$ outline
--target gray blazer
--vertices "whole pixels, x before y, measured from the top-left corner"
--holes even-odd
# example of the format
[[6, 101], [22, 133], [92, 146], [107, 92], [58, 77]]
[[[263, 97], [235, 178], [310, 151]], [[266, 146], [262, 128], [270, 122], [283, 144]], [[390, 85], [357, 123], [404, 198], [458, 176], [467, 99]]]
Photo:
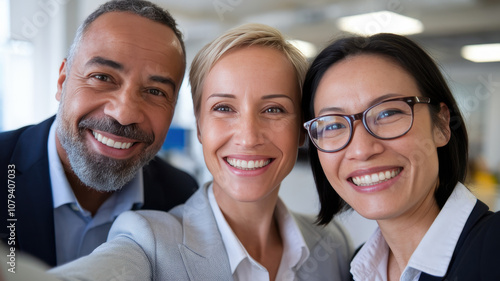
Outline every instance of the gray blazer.
[[[107, 242], [103, 244], [92, 253], [68, 264], [52, 269], [51, 273], [64, 280], [198, 280], [203, 281], [218, 280], [233, 280], [228, 258], [224, 245], [208, 200], [206, 185], [196, 192], [186, 203], [175, 208], [168, 213], [157, 211], [131, 211], [123, 213], [117, 218], [110, 231]], [[349, 280], [349, 265], [352, 249], [350, 240], [344, 229], [334, 222], [324, 227], [314, 226], [312, 217], [294, 214], [293, 216], [299, 227], [310, 250], [310, 256], [297, 272], [297, 280]]]

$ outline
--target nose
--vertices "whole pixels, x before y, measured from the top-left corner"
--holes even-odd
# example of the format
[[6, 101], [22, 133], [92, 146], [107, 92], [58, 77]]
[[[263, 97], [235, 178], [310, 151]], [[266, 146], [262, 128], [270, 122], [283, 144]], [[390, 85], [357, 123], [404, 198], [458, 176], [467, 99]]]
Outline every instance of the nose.
[[251, 148], [259, 145], [263, 143], [265, 138], [264, 136], [265, 134], [266, 126], [259, 121], [258, 117], [251, 114], [243, 114], [238, 121], [234, 126], [234, 131], [233, 138], [236, 144], [245, 148]]
[[345, 157], [352, 160], [368, 160], [373, 156], [381, 153], [385, 149], [382, 142], [383, 140], [378, 139], [371, 135], [363, 125], [362, 121], [355, 121], [353, 126], [353, 130], [352, 137], [350, 142], [346, 148]]
[[145, 118], [143, 100], [140, 91], [131, 87], [125, 87], [117, 91], [109, 94], [112, 95], [107, 102], [104, 109], [104, 113], [118, 121], [122, 125], [126, 125], [137, 124], [143, 122]]

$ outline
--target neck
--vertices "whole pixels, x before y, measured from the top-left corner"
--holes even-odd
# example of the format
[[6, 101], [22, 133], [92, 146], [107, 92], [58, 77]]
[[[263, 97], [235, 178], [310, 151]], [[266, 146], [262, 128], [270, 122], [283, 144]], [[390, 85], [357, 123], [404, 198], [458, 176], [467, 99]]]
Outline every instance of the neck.
[[283, 244], [277, 221], [274, 216], [274, 212], [278, 198], [277, 192], [270, 195], [266, 198], [257, 202], [237, 202], [227, 198], [214, 188], [214, 194], [218, 204], [226, 220], [231, 228], [250, 256], [258, 262], [268, 270], [270, 276], [270, 280], [274, 280], [278, 271], [283, 251]]
[[420, 210], [409, 215], [387, 220], [377, 221], [383, 235], [390, 249], [388, 264], [388, 276], [392, 274], [397, 273], [398, 276], [397, 281], [407, 265], [413, 253], [418, 246], [440, 211], [436, 203], [433, 199], [427, 206], [421, 206]]
[[71, 171], [67, 171], [65, 167], [65, 173], [69, 183], [74, 193], [77, 200], [81, 207], [88, 211], [94, 216], [97, 212], [100, 207], [113, 193], [111, 192], [104, 192], [98, 191], [82, 183], [76, 175]]
[[100, 207], [112, 194], [112, 192], [104, 192], [98, 191], [82, 183], [80, 179], [77, 176], [72, 170], [66, 152], [60, 143], [56, 133], [56, 148], [60, 159], [63, 166], [66, 177], [71, 187], [80, 206], [91, 213], [93, 217]]

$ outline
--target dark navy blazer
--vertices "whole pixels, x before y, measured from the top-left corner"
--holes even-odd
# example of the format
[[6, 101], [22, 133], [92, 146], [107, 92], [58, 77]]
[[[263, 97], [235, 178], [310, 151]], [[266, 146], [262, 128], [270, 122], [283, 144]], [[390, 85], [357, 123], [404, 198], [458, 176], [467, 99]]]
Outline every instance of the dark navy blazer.
[[[49, 169], [47, 145], [49, 130], [56, 116], [54, 116], [37, 125], [24, 127], [16, 130], [0, 133], [0, 188], [4, 190], [2, 194], [0, 216], [0, 237], [10, 248], [8, 239], [11, 234], [11, 228], [6, 228], [13, 221], [9, 221], [7, 200], [9, 192], [8, 187], [8, 165], [15, 165], [15, 189], [14, 193], [15, 211], [15, 241], [17, 249], [28, 253], [40, 259], [52, 267], [56, 265], [55, 235], [54, 226], [53, 204]], [[199, 188], [196, 180], [188, 174], [172, 166], [156, 156], [150, 163], [143, 168], [144, 188], [144, 204], [142, 209], [148, 209], [168, 211], [175, 206], [183, 203]]]
[[[445, 281], [500, 281], [500, 212], [494, 213], [488, 210], [488, 206], [478, 199], [463, 229], [456, 246], [445, 277], [437, 277], [422, 273], [418, 281], [436, 281], [440, 280]], [[353, 256], [354, 257], [363, 245], [361, 245], [355, 252]], [[353, 280], [352, 274], [350, 279]]]
[[500, 212], [494, 213], [488, 210], [488, 206], [482, 202], [478, 200], [459, 238], [447, 272], [444, 277], [437, 277], [422, 273], [419, 280], [424, 281], [444, 280], [449, 281], [495, 281], [500, 280]]

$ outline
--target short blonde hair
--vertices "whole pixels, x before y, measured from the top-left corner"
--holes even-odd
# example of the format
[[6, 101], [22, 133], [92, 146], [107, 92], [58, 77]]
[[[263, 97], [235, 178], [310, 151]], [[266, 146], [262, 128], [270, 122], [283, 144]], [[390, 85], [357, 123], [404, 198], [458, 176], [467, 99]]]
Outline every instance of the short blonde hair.
[[211, 69], [215, 64], [224, 54], [233, 49], [246, 46], [263, 46], [273, 48], [283, 52], [295, 68], [298, 84], [300, 88], [300, 94], [302, 91], [302, 86], [308, 67], [308, 63], [305, 57], [296, 47], [289, 43], [282, 33], [278, 30], [272, 27], [262, 24], [254, 24], [247, 24], [231, 29], [203, 47], [197, 54], [193, 60], [191, 66], [189, 78], [193, 102], [194, 112], [197, 119], [198, 117], [201, 104], [201, 98], [204, 80]]

